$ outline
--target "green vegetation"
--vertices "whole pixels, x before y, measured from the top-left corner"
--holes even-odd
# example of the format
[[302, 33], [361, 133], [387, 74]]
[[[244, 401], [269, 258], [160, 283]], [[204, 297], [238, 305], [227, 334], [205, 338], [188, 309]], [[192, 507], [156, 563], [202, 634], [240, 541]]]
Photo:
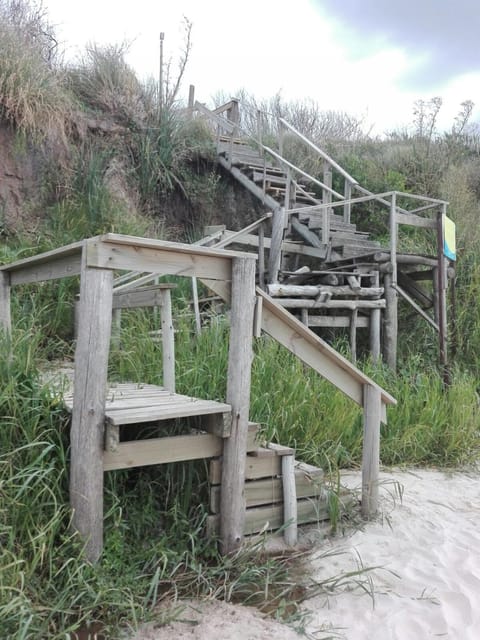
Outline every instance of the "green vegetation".
[[[14, 640], [61, 639], [80, 627], [100, 621], [111, 637], [158, 613], [158, 604], [172, 596], [199, 595], [249, 602], [287, 617], [299, 614], [289, 602], [302, 600], [298, 582], [292, 577], [290, 560], [263, 558], [260, 547], [227, 559], [220, 558], [213, 542], [204, 537], [208, 485], [204, 464], [187, 464], [106, 474], [105, 553], [99, 566], [91, 567], [82, 560], [80, 540], [69, 529], [68, 484], [68, 425], [56, 391], [42, 381], [39, 371], [50, 360], [72, 356], [73, 301], [79, 283], [75, 279], [18, 289], [13, 300], [14, 336], [0, 336], [0, 611], [3, 637]], [[77, 64], [65, 69], [57, 59], [54, 35], [42, 10], [21, 2], [0, 0], [0, 126], [13, 132], [18, 149], [42, 158], [41, 202], [35, 203], [41, 220], [32, 227], [14, 229], [0, 223], [2, 263], [108, 231], [173, 238], [197, 235], [206, 219], [205, 205], [213, 206], [219, 178], [207, 161], [211, 140], [203, 126], [185, 120], [176, 101], [180, 78], [169, 81], [160, 106], [157, 86], [141, 84], [124, 61], [124, 48], [91, 47]], [[439, 102], [418, 103], [412, 130], [393, 133], [378, 141], [363, 132], [362, 124], [344, 114], [322, 114], [314, 104], [283, 104], [277, 96], [266, 109], [282, 116], [331, 152], [368, 188], [418, 191], [448, 199], [458, 228], [457, 315], [452, 337], [455, 348], [451, 386], [445, 390], [436, 367], [435, 337], [430, 329], [403, 313], [401, 328], [416, 340], [402, 345], [397, 375], [363, 361], [360, 366], [399, 400], [382, 432], [382, 463], [463, 466], [478, 460], [480, 445], [478, 390], [480, 339], [480, 238], [477, 221], [480, 211], [478, 132], [469, 122], [469, 104], [465, 103], [450, 132], [436, 132]], [[335, 484], [338, 468], [360, 465], [363, 418], [356, 406], [272, 341], [262, 337], [255, 342], [251, 413], [268, 439], [297, 447], [297, 457], [330, 470]], [[188, 310], [188, 283], [180, 283], [175, 293], [178, 391], [207, 398], [224, 400], [227, 362], [228, 319], [216, 316], [199, 337], [194, 334]], [[124, 313], [121, 351], [112, 350], [110, 377], [159, 383], [160, 348], [148, 335], [155, 322], [151, 313]], [[375, 212], [364, 210], [367, 221], [379, 229]], [[297, 158], [309, 172], [320, 171], [306, 158]], [[166, 619], [179, 613], [174, 607], [163, 612]], [[180, 220], [169, 198], [185, 213]], [[271, 123], [266, 122], [265, 136], [272, 135]]]

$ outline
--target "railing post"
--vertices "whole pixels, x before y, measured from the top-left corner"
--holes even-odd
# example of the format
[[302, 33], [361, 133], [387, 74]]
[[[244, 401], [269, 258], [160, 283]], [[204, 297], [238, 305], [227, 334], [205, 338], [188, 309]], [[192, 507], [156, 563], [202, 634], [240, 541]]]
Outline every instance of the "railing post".
[[162, 349], [163, 371], [163, 386], [170, 392], [175, 393], [175, 358], [174, 335], [170, 289], [161, 290], [162, 305], [160, 309], [162, 336]]
[[225, 439], [223, 451], [220, 520], [220, 549], [223, 554], [233, 553], [243, 542], [245, 515], [245, 474], [250, 395], [253, 329], [255, 300], [255, 260], [248, 258], [233, 258], [232, 263], [231, 315], [227, 391], [227, 401], [231, 406], [232, 411], [231, 416], [232, 422], [231, 435]]
[[392, 370], [396, 370], [397, 350], [398, 316], [398, 297], [396, 288], [397, 282], [397, 235], [398, 231], [396, 213], [396, 192], [391, 195], [390, 218], [390, 248], [391, 270], [390, 274], [385, 273], [384, 278], [384, 283], [386, 306], [384, 320], [384, 355], [386, 363]]
[[352, 197], [352, 184], [349, 180], [345, 179], [344, 191], [344, 195], [346, 202], [344, 206], [344, 222], [349, 223], [351, 222], [351, 203], [349, 202]]
[[380, 427], [382, 407], [381, 391], [379, 387], [365, 383], [363, 397], [364, 427], [362, 461], [362, 495], [361, 510], [364, 518], [371, 518], [376, 514], [378, 507], [379, 477], [380, 437]]
[[[333, 210], [329, 207], [325, 207], [323, 210], [323, 218], [322, 241], [323, 244], [328, 244], [330, 237], [330, 217]], [[330, 189], [332, 188], [332, 173], [331, 168], [328, 162], [324, 162], [323, 179], [324, 184]], [[328, 204], [332, 202], [332, 193], [326, 189], [322, 189], [322, 204]]]
[[273, 210], [272, 223], [271, 244], [269, 258], [269, 283], [272, 284], [277, 283], [281, 264], [282, 245], [284, 232], [284, 211], [282, 207], [280, 207], [274, 211]]
[[0, 270], [0, 329], [3, 329], [8, 334], [11, 330], [11, 316], [10, 301], [11, 297], [10, 292], [10, 274]]
[[437, 220], [437, 243], [438, 265], [438, 272], [437, 276], [438, 287], [437, 291], [438, 299], [438, 314], [439, 336], [439, 359], [445, 385], [450, 384], [450, 377], [448, 369], [447, 346], [448, 338], [447, 315], [447, 298], [446, 294], [447, 284], [447, 276], [446, 272], [447, 266], [447, 262], [444, 253], [444, 242], [443, 219], [446, 214], [446, 203], [442, 207], [442, 211], [438, 213]]

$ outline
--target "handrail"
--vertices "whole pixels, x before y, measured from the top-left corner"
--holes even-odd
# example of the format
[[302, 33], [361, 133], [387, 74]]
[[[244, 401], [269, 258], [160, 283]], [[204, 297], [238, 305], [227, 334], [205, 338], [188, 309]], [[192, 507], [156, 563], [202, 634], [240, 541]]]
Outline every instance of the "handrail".
[[316, 145], [283, 118], [279, 116], [279, 121], [287, 128], [299, 138], [303, 142], [317, 153], [337, 171], [348, 181], [353, 185], [357, 185], [358, 181], [349, 174], [335, 161], [325, 152], [323, 151]]
[[297, 167], [271, 149], [269, 146], [262, 145], [263, 149], [273, 156], [282, 163], [296, 171], [311, 181], [330, 193], [343, 201], [344, 200], [344, 196], [340, 194], [320, 181], [301, 169]]

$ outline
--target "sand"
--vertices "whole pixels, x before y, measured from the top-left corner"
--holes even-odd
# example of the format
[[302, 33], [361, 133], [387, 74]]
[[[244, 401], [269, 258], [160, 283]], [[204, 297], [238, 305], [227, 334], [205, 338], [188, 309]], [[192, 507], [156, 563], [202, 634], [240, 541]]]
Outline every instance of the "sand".
[[[480, 474], [416, 470], [382, 473], [382, 508], [380, 518], [359, 530], [322, 542], [312, 552], [310, 557], [311, 577], [319, 581], [365, 569], [369, 570], [348, 580], [330, 593], [323, 593], [307, 601], [304, 606], [310, 612], [306, 628], [307, 637], [318, 639], [335, 638], [347, 640], [425, 640], [431, 638], [441, 638], [449, 640], [480, 640]], [[256, 611], [245, 607], [206, 602], [188, 604], [184, 616], [190, 622], [180, 622], [158, 629], [146, 629], [136, 635], [135, 640], [171, 640], [176, 639], [229, 640], [294, 640], [305, 636], [298, 635], [290, 628], [270, 619], [265, 619]], [[351, 486], [358, 482], [358, 475], [347, 475], [344, 482]], [[398, 495], [397, 486], [403, 486], [402, 501]]]

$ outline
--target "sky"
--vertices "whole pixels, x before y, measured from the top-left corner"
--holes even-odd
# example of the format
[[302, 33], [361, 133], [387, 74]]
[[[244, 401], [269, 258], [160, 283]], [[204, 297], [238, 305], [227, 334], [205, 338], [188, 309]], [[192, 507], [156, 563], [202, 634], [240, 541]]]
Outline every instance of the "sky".
[[412, 121], [414, 102], [440, 96], [443, 101], [439, 122], [441, 127], [450, 128], [463, 100], [475, 102], [474, 120], [480, 120], [480, 0], [297, 0], [293, 3], [277, 0], [243, 0], [237, 4], [213, 0], [42, 0], [69, 60], [75, 58], [90, 41], [100, 44], [129, 43], [128, 61], [141, 77], [159, 77], [159, 33], [164, 32], [164, 59], [171, 62], [173, 72], [184, 43], [184, 16], [192, 23], [192, 47], [183, 83], [183, 96], [187, 94], [189, 84], [195, 85], [195, 98], [209, 105], [219, 91], [231, 98], [241, 88], [259, 98], [267, 98], [279, 93], [286, 100], [314, 100], [321, 110], [345, 111], [363, 119], [367, 128], [378, 134], [407, 126]]

